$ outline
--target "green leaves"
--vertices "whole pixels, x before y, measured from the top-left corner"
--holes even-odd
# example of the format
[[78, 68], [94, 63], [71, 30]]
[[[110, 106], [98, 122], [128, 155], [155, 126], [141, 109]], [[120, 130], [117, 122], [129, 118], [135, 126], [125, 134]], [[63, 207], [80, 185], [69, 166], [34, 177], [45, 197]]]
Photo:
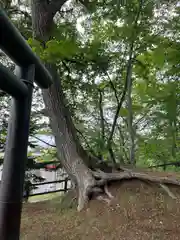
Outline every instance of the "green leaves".
[[52, 61], [56, 62], [62, 60], [66, 58], [70, 58], [70, 59], [79, 53], [79, 49], [80, 51], [78, 44], [70, 39], [65, 40], [61, 40], [59, 41], [54, 39], [47, 42], [46, 45], [45, 49], [44, 50], [40, 42], [31, 38], [29, 38], [28, 41], [29, 45], [31, 46], [33, 51], [38, 55], [45, 61]]
[[79, 50], [77, 43], [70, 40], [59, 41], [55, 40], [51, 40], [46, 43], [46, 48], [44, 51], [43, 56], [51, 61], [57, 61], [62, 60], [66, 58], [71, 58], [77, 54]]
[[128, 109], [122, 107], [120, 110], [119, 116], [120, 115], [122, 117], [127, 117], [128, 115]]
[[104, 81], [100, 82], [100, 84], [98, 86], [99, 89], [102, 90], [103, 90], [109, 85], [108, 82], [105, 81], [103, 82]]
[[164, 66], [166, 59], [165, 51], [164, 48], [160, 47], [156, 49], [152, 52], [152, 60], [157, 67], [162, 68]]
[[133, 104], [132, 107], [132, 111], [135, 113], [139, 113], [143, 110], [143, 106], [138, 104]]
[[[134, 104], [132, 106], [132, 111], [134, 115], [139, 114], [142, 112], [143, 108], [143, 106], [142, 105]], [[128, 115], [128, 110], [129, 109], [125, 108], [122, 107], [120, 111], [120, 114], [118, 114], [122, 117], [127, 117]]]
[[[32, 48], [44, 61], [56, 64], [65, 96], [75, 124], [85, 137], [80, 136], [81, 142], [88, 150], [93, 149], [96, 155], [101, 153], [106, 160], [110, 156], [106, 146], [106, 142], [111, 132], [115, 113], [117, 109], [117, 105], [121, 98], [127, 74], [127, 64], [129, 60], [129, 50], [133, 46], [132, 53], [132, 108], [134, 135], [136, 147], [137, 161], [146, 165], [170, 159], [174, 142], [178, 142], [177, 138], [179, 134], [180, 106], [179, 94], [180, 90], [180, 54], [179, 33], [180, 27], [179, 8], [164, 1], [163, 6], [157, 6], [155, 1], [144, 1], [140, 8], [140, 1], [136, 0], [121, 1], [113, 0], [107, 2], [99, 1], [89, 3], [86, 7], [88, 13], [75, 6], [73, 14], [67, 13], [57, 17], [56, 25], [52, 30], [51, 38], [43, 49], [41, 43], [31, 38], [27, 41]], [[130, 134], [127, 125], [129, 114], [127, 107], [127, 98], [125, 98], [119, 114], [112, 143], [117, 162], [122, 154], [124, 161], [128, 161], [130, 141]], [[100, 114], [99, 103], [100, 101], [98, 91], [103, 92], [103, 119]], [[43, 159], [48, 161], [54, 156], [55, 152], [42, 152]], [[102, 140], [101, 127], [104, 123], [105, 136]], [[77, 26], [80, 19], [82, 33], [78, 32]], [[38, 125], [39, 114], [34, 125], [41, 129], [42, 125]], [[139, 9], [140, 13], [137, 22], [136, 21]], [[177, 159], [179, 150], [180, 149], [176, 148]], [[33, 127], [33, 132], [38, 129]]]
[[37, 157], [37, 161], [40, 162], [45, 162], [54, 161], [54, 160], [56, 156], [56, 149], [52, 148], [47, 148], [49, 149], [42, 149], [41, 152], [41, 156]]
[[28, 42], [28, 43], [31, 47], [34, 52], [39, 56], [41, 56], [43, 52], [43, 48], [40, 42], [34, 39], [30, 38], [29, 38], [27, 42]]

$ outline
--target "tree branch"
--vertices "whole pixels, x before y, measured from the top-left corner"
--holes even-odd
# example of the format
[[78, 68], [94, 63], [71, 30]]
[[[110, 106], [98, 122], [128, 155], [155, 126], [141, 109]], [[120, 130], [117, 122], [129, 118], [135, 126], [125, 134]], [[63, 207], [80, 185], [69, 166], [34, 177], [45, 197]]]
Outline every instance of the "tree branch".
[[175, 161], [177, 162], [171, 162], [157, 165], [150, 166], [149, 168], [154, 168], [168, 166], [173, 166], [180, 167], [180, 161]]
[[56, 147], [56, 145], [51, 144], [43, 140], [38, 137], [32, 135], [30, 136], [45, 144], [51, 147], [57, 148]]
[[111, 86], [114, 92], [115, 97], [117, 102], [117, 104], [119, 104], [119, 100], [116, 88], [115, 88], [114, 84], [111, 79], [107, 71], [107, 75]]
[[[129, 53], [129, 59], [127, 64], [127, 68], [126, 75], [125, 83], [122, 95], [117, 107], [117, 108], [113, 122], [112, 128], [109, 136], [108, 143], [106, 144], [110, 145], [113, 137], [116, 125], [120, 110], [125, 99], [126, 94], [127, 92], [129, 81], [131, 77], [132, 72], [133, 54], [135, 40], [135, 36], [134, 35], [135, 31], [133, 31], [132, 38], [132, 40]], [[141, 10], [143, 1], [141, 0], [140, 0], [140, 4], [138, 12], [135, 21], [134, 26], [136, 29], [137, 25]]]
[[131, 68], [132, 61], [132, 57], [134, 42], [131, 45], [131, 46], [129, 54], [129, 59], [127, 65], [127, 71], [125, 83], [121, 98], [117, 106], [117, 108], [114, 118], [111, 131], [109, 137], [108, 142], [107, 140], [107, 145], [110, 145], [113, 137], [116, 125], [120, 110], [125, 99], [126, 94], [128, 86], [128, 81]]

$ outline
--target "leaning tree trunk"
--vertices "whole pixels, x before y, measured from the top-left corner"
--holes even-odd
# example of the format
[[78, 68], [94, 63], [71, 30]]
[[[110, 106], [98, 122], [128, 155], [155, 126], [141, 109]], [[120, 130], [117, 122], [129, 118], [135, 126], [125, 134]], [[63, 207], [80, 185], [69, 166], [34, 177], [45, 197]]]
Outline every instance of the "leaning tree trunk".
[[[125, 172], [106, 173], [99, 170], [93, 171], [84, 163], [89, 157], [80, 144], [76, 134], [75, 127], [74, 127], [70, 113], [65, 101], [65, 97], [63, 93], [61, 82], [55, 64], [47, 64], [46, 66], [52, 75], [53, 79], [53, 83], [49, 89], [42, 91], [44, 102], [48, 113], [53, 134], [54, 134], [58, 153], [62, 164], [65, 169], [78, 190], [78, 209], [81, 210], [87, 201], [90, 194], [94, 194], [100, 200], [104, 200], [109, 203], [113, 196], [108, 191], [106, 183], [109, 181], [136, 178], [147, 181], [146, 180], [160, 184], [167, 193], [172, 196], [170, 192], [162, 183], [180, 185], [180, 181], [176, 179], [170, 179], [162, 177], [150, 176], [149, 174], [136, 172], [121, 167]], [[59, 11], [62, 6], [67, 0], [51, 0], [50, 2], [43, 0], [32, 0], [32, 16], [34, 37], [38, 40], [41, 41], [43, 46], [51, 37], [51, 31], [53, 27], [53, 18], [57, 11]]]
[[[84, 163], [82, 156], [84, 154], [80, 154], [79, 145], [75, 130], [70, 114], [65, 103], [65, 97], [62, 89], [61, 82], [57, 70], [56, 66], [52, 64], [46, 64], [46, 66], [50, 72], [53, 78], [53, 83], [50, 88], [42, 91], [44, 103], [48, 113], [53, 134], [54, 135], [58, 154], [62, 164], [71, 179], [77, 187], [79, 195], [78, 200], [78, 206], [79, 210], [82, 209], [85, 203], [88, 198], [88, 192], [95, 184], [95, 179], [91, 171]], [[33, 29], [34, 37], [40, 41], [44, 47], [46, 42], [50, 39], [50, 33], [53, 26], [53, 17], [55, 14], [60, 8], [64, 2], [60, 3], [58, 7], [55, 0], [54, 6], [52, 0], [50, 5], [47, 2], [39, 0], [32, 0], [32, 13]]]

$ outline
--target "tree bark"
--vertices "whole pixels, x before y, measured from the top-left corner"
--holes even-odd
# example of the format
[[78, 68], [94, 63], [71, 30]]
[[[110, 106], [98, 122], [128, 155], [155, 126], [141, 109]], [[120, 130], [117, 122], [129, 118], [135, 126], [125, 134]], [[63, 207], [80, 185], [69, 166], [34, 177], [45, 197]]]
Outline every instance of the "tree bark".
[[132, 99], [131, 95], [132, 89], [132, 72], [133, 62], [134, 56], [133, 58], [134, 52], [134, 47], [138, 33], [137, 27], [138, 25], [138, 21], [140, 17], [143, 5], [143, 1], [141, 0], [139, 2], [139, 9], [138, 9], [134, 24], [134, 29], [132, 32], [132, 41], [130, 45], [129, 59], [128, 63], [127, 74], [127, 93], [128, 111], [128, 125], [128, 129], [130, 137], [130, 144], [129, 155], [129, 159], [132, 165], [134, 165], [136, 164], [135, 159], [135, 132], [133, 126], [133, 120], [132, 103]]
[[[129, 159], [132, 165], [135, 165], [136, 161], [135, 163], [135, 132], [133, 126], [133, 118], [132, 103], [132, 99], [131, 95], [132, 91], [132, 61], [130, 58], [130, 66], [128, 74], [128, 83], [127, 98], [128, 116], [127, 118], [128, 128], [130, 140], [129, 155]], [[132, 53], [131, 54], [132, 56]]]
[[[91, 172], [89, 168], [85, 165], [82, 157], [87, 158], [87, 156], [85, 152], [80, 145], [69, 111], [66, 105], [66, 100], [62, 88], [60, 79], [57, 70], [56, 65], [50, 64], [46, 64], [46, 66], [50, 72], [53, 78], [53, 83], [49, 89], [42, 90], [43, 99], [48, 113], [52, 130], [54, 136], [58, 154], [62, 164], [69, 176], [76, 186], [78, 190], [79, 197], [78, 198], [78, 209], [81, 210], [88, 199], [88, 192], [95, 184], [95, 179]], [[45, 43], [51, 38], [50, 34], [53, 26], [53, 18], [56, 12], [54, 6], [57, 8], [57, 5], [53, 5], [53, 0], [50, 5], [46, 2], [38, 0], [32, 0], [32, 21], [34, 37], [40, 41], [44, 47]], [[59, 4], [59, 9], [63, 5]]]

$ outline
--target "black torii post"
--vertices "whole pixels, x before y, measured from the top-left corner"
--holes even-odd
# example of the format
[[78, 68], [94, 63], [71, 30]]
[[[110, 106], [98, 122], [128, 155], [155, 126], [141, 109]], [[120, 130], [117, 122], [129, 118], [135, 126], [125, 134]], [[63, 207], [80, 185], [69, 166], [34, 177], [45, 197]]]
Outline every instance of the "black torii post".
[[49, 73], [41, 63], [39, 59], [32, 51], [24, 39], [8, 18], [4, 12], [0, 8], [0, 48], [18, 65], [16, 68], [16, 76], [0, 64], [0, 88], [10, 94], [13, 98], [12, 100], [11, 113], [8, 126], [8, 131], [4, 161], [2, 179], [0, 187], [0, 240], [19, 240], [20, 236], [20, 224], [22, 205], [23, 192], [25, 169], [26, 164], [29, 130], [29, 125], [32, 99], [33, 85], [34, 79], [38, 85], [43, 88], [48, 88], [51, 83], [51, 77]]
[[27, 92], [27, 96], [23, 98], [22, 97], [14, 99], [12, 99], [12, 103], [9, 122], [8, 127], [8, 133], [7, 137], [3, 169], [0, 192], [0, 239], [4, 240], [9, 239], [19, 240], [20, 230], [20, 221], [22, 202], [23, 192], [24, 178], [27, 155], [27, 151], [29, 131], [29, 126], [31, 107], [34, 76], [35, 69], [34, 65], [31, 65], [27, 68], [21, 68], [19, 67], [15, 70], [18, 71], [17, 75], [21, 80], [25, 82], [28, 90]]

